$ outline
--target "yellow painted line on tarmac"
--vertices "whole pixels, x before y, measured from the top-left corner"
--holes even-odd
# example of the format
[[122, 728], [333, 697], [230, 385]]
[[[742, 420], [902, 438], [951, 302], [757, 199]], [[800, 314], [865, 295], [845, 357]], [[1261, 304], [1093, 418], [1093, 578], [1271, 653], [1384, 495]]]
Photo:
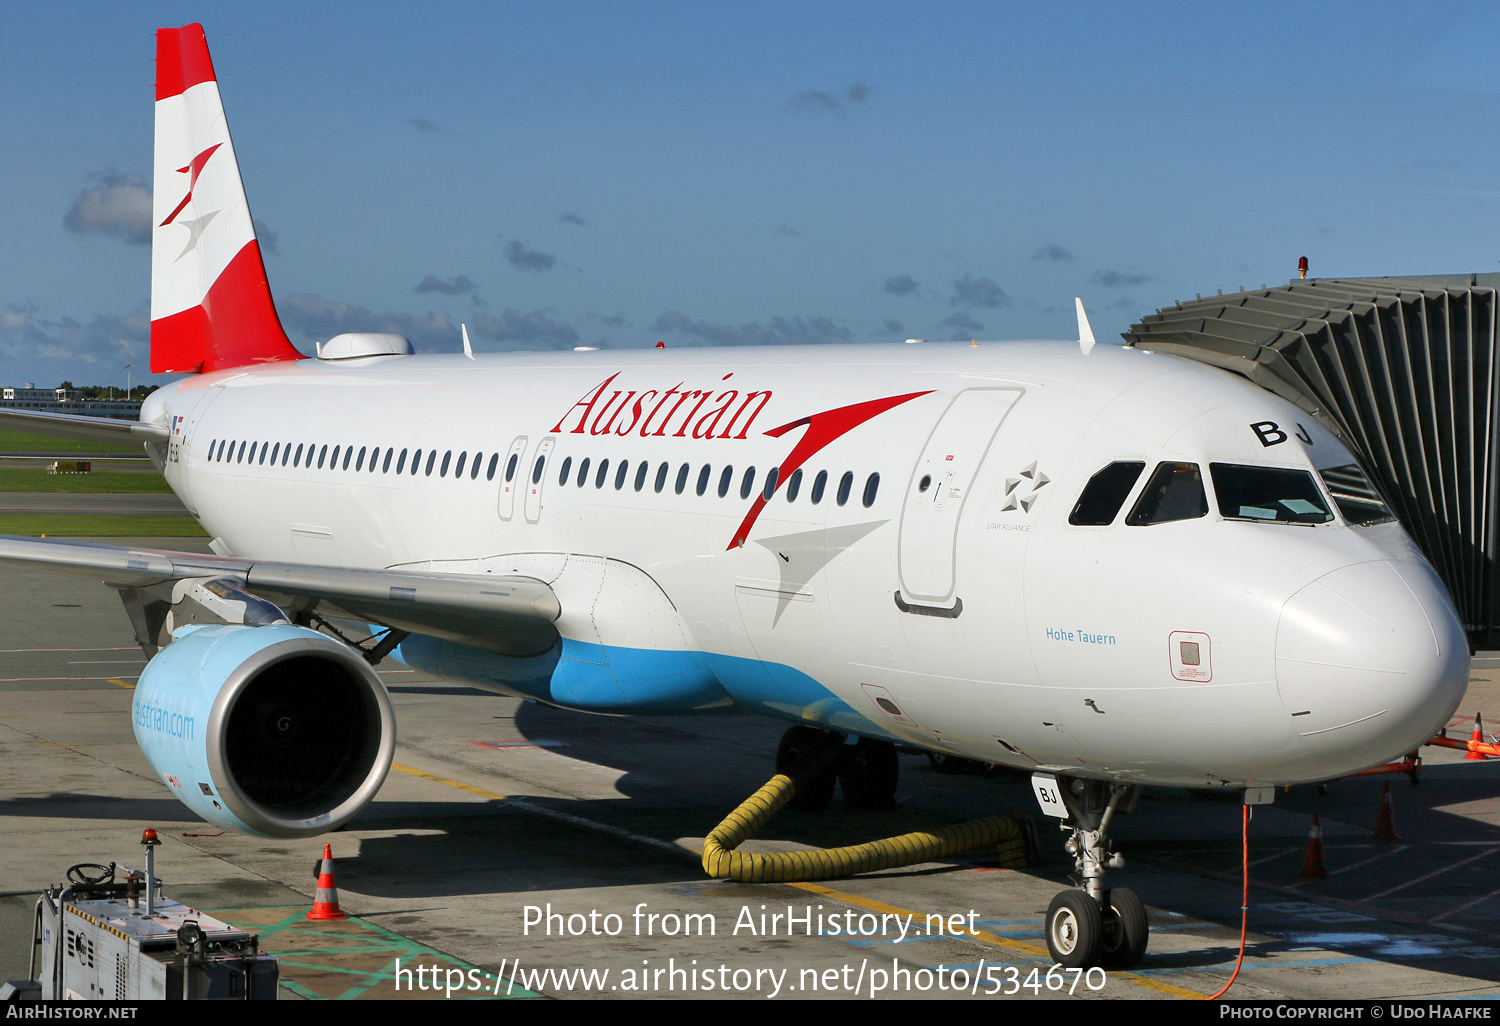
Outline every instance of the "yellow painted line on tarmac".
[[[805, 882], [794, 882], [787, 885], [815, 894], [876, 912], [904, 916], [921, 917], [920, 913], [890, 905], [876, 900], [828, 888], [818, 884]], [[1052, 962], [1050, 952], [1044, 947], [1004, 937], [982, 930], [953, 935], [974, 938], [996, 946], [1013, 950], [1048, 963]], [[1112, 978], [1175, 997], [1199, 1000], [1205, 999], [1207, 995], [1128, 972], [1112, 971]]]
[[465, 791], [480, 797], [501, 801], [521, 810], [639, 843], [680, 856], [696, 858], [700, 856], [675, 844], [632, 832], [628, 830], [548, 807], [533, 804], [522, 797], [504, 795], [460, 781], [399, 764], [393, 763], [392, 768], [407, 774]]
[[510, 800], [509, 796], [484, 789], [479, 787], [400, 764], [393, 763], [391, 768], [410, 775], [425, 779], [459, 789], [483, 798], [506, 801]]
[[135, 690], [135, 685], [120, 679], [110, 678], [105, 678], [106, 681], [128, 690]]

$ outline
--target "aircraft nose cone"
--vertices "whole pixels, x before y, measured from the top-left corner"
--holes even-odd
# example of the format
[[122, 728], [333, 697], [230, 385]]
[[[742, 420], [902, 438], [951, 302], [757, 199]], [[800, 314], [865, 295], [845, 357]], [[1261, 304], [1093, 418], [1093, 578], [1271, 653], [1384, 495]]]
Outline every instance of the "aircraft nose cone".
[[1467, 641], [1448, 594], [1429, 566], [1409, 562], [1373, 561], [1342, 567], [1305, 586], [1284, 604], [1277, 633], [1277, 672], [1280, 695], [1293, 728], [1317, 755], [1327, 757], [1331, 777], [1394, 758], [1416, 749], [1448, 721], [1466, 690], [1469, 664]]

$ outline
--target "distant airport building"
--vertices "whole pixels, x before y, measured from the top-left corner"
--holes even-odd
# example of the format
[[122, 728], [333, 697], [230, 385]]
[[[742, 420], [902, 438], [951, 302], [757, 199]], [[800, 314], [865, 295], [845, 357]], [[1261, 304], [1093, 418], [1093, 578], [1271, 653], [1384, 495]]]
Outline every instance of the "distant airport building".
[[1497, 299], [1500, 273], [1346, 279], [1294, 279], [1286, 285], [1182, 301], [1146, 317], [1124, 334], [1127, 344], [1201, 361], [1242, 375], [1290, 401], [1342, 438], [1361, 459], [1386, 499], [1448, 587], [1475, 648], [1500, 648], [1500, 341]]
[[79, 389], [55, 388], [37, 388], [34, 383], [27, 382], [24, 386], [0, 388], [0, 409], [21, 409], [135, 420], [139, 418], [141, 401], [124, 399], [83, 399]]

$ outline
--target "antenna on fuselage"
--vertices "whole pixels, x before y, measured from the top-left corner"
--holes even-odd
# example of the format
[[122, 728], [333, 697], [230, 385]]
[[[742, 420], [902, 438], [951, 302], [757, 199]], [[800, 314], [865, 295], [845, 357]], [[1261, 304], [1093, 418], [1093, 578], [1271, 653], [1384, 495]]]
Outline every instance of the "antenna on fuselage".
[[1079, 336], [1079, 346], [1082, 353], [1087, 356], [1095, 344], [1095, 338], [1085, 310], [1081, 297], [1075, 297]]
[[474, 359], [474, 357], [466, 327], [466, 324], [461, 324], [461, 330], [464, 353], [470, 360]]

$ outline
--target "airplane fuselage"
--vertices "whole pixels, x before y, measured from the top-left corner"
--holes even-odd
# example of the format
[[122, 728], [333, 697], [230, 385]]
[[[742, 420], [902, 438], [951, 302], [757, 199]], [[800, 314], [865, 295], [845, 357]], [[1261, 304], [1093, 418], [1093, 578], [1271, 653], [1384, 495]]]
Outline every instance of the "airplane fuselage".
[[[141, 418], [174, 426], [169, 446], [156, 450], [168, 480], [225, 553], [310, 564], [538, 576], [559, 593], [562, 643], [553, 653], [506, 653], [414, 637], [400, 656], [452, 679], [588, 711], [626, 713], [738, 709], [1012, 766], [1168, 785], [1272, 784], [1327, 779], [1412, 751], [1448, 719], [1467, 685], [1467, 643], [1441, 583], [1397, 523], [1351, 524], [1315, 470], [1354, 464], [1346, 448], [1302, 411], [1236, 376], [1170, 357], [1111, 346], [1026, 342], [356, 358], [272, 363], [186, 378], [153, 394]], [[1225, 515], [1210, 466], [1307, 471], [1333, 515], [1318, 524]], [[1202, 477], [1204, 513], [1130, 524], [1162, 464]], [[1072, 524], [1084, 486], [1109, 465], [1142, 465], [1107, 524]]]

